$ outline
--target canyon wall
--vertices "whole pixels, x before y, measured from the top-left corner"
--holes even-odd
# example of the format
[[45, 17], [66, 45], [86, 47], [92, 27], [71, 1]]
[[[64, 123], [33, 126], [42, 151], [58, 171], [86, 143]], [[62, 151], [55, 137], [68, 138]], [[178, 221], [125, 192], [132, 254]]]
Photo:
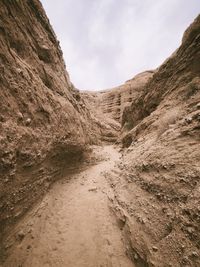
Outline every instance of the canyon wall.
[[133, 101], [131, 105], [124, 110], [122, 117], [122, 126], [127, 123], [131, 124], [132, 128], [139, 124], [144, 119], [150, 115], [153, 116], [157, 109], [163, 110], [163, 114], [172, 108], [185, 107], [185, 110], [181, 110], [180, 112], [184, 114], [191, 112], [191, 102], [198, 103], [199, 83], [199, 72], [200, 68], [199, 59], [200, 55], [199, 50], [199, 16], [184, 34], [182, 43], [179, 49], [176, 50], [171, 57], [166, 60], [158, 69], [154, 74], [152, 79], [150, 79], [141, 95]]
[[99, 96], [100, 107], [103, 113], [121, 123], [122, 119], [123, 109], [133, 102], [136, 98], [137, 100], [142, 93], [142, 92], [145, 86], [148, 81], [152, 76], [154, 72], [155, 71], [147, 71], [137, 75], [133, 78], [129, 80], [122, 85], [111, 89], [100, 91]]
[[59, 44], [41, 4], [38, 0], [1, 0], [0, 5], [0, 174], [0, 215], [1, 235], [7, 225], [12, 226], [50, 186], [52, 182], [61, 177], [66, 169], [80, 166], [90, 144], [100, 144], [104, 142], [121, 142], [123, 148], [121, 162], [109, 179], [115, 194], [112, 204], [117, 202], [118, 210], [113, 210], [119, 218], [120, 228], [124, 234], [128, 255], [137, 266], [165, 267], [170, 266], [183, 266], [198, 267], [200, 263], [200, 163], [200, 31], [200, 15], [185, 32], [180, 48], [156, 70], [143, 72], [119, 87], [98, 92], [79, 92], [73, 85], [66, 70]]
[[195, 267], [200, 266], [200, 151], [200, 15], [185, 33], [180, 48], [160, 66], [148, 82], [139, 98], [135, 99], [129, 107], [125, 108], [122, 118], [122, 126], [128, 124], [132, 126], [131, 130], [124, 129], [121, 139], [125, 149], [123, 157], [124, 163], [121, 167], [122, 172], [113, 178], [118, 201], [125, 210], [126, 222], [125, 229], [127, 241], [130, 249], [129, 254], [137, 266], [157, 266], [161, 267], [172, 266], [188, 266]]
[[[123, 112], [126, 107], [130, 105], [132, 101], [139, 98], [142, 94], [146, 84], [153, 75], [155, 71], [147, 71], [137, 75], [133, 78], [129, 80], [122, 85], [111, 89], [103, 90], [95, 92], [89, 91], [82, 91], [81, 96], [84, 101], [86, 106], [90, 109], [93, 119], [93, 123], [97, 123], [99, 127], [100, 131], [100, 140], [105, 142], [118, 142], [121, 127]], [[127, 123], [126, 122], [125, 129], [130, 130], [132, 126]]]
[[98, 116], [99, 113], [103, 114], [105, 118], [109, 118], [117, 122], [121, 125], [122, 119], [123, 110], [142, 94], [146, 84], [153, 75], [155, 71], [146, 71], [139, 74], [124, 83], [123, 85], [109, 89], [93, 92], [89, 91], [81, 92], [81, 94], [86, 101], [96, 114]]
[[0, 171], [1, 175], [0, 184], [0, 222], [2, 231], [4, 225], [16, 221], [49, 186], [61, 173], [61, 164], [67, 166], [80, 159], [85, 150], [87, 144], [98, 143], [100, 132], [98, 124], [92, 122], [91, 114], [81, 97], [79, 91], [75, 89], [66, 70], [59, 44], [41, 4], [38, 0], [9, 1], [4, 0], [0, 1]]

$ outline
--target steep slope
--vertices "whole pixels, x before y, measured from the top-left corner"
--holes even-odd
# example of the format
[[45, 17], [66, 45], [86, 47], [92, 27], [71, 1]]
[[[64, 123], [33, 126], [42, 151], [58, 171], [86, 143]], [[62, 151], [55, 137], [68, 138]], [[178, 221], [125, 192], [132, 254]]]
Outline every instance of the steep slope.
[[[119, 87], [95, 93], [87, 92], [80, 93], [72, 84], [66, 71], [59, 44], [42, 7], [39, 0], [1, 0], [0, 5], [0, 164], [0, 261], [5, 261], [5, 266], [18, 263], [29, 267], [31, 258], [33, 267], [37, 261], [40, 266], [65, 266], [68, 259], [72, 267], [80, 254], [78, 266], [82, 264], [93, 266], [99, 252], [99, 243], [102, 250], [98, 259], [99, 264], [121, 266], [126, 262], [127, 266], [148, 267], [200, 267], [200, 84], [200, 15], [185, 32], [181, 47], [155, 71], [148, 71], [140, 74]], [[122, 141], [121, 157], [115, 147], [100, 148], [101, 154], [93, 160], [99, 164], [77, 174], [69, 175], [69, 169], [79, 169], [87, 151], [87, 144], [100, 144], [104, 141], [115, 142], [118, 138]], [[47, 190], [54, 180], [66, 176], [58, 187], [58, 191], [54, 188], [47, 197], [51, 200], [51, 205], [44, 208], [45, 200], [37, 208], [14, 227], [13, 225]], [[9, 238], [4, 240], [4, 250], [1, 250], [2, 233], [8, 232], [12, 227]], [[43, 247], [44, 256], [40, 249], [46, 242], [46, 237], [51, 238], [50, 246]], [[57, 252], [61, 253], [63, 260], [59, 261]], [[56, 252], [54, 241], [60, 249]], [[89, 237], [84, 231], [87, 226]], [[70, 177], [74, 178], [68, 187]], [[105, 152], [110, 150], [108, 159]], [[47, 225], [50, 235], [45, 232]], [[25, 232], [19, 230], [23, 225]], [[93, 208], [90, 216], [87, 212]], [[40, 209], [45, 212], [43, 217]], [[69, 253], [70, 246], [73, 253]], [[91, 256], [86, 256], [85, 251]]]
[[121, 123], [122, 118], [122, 114], [125, 107], [140, 96], [145, 86], [148, 81], [152, 76], [154, 72], [155, 71], [147, 71], [137, 75], [133, 78], [129, 80], [124, 84], [120, 86], [111, 89], [105, 90], [100, 92], [99, 96], [100, 102], [100, 107], [103, 112], [103, 113]]
[[91, 114], [81, 98], [79, 93], [73, 86], [66, 71], [59, 44], [42, 7], [38, 0], [13, 1], [1, 0], [0, 5], [0, 127], [0, 216], [1, 234], [5, 224], [13, 222], [27, 210], [30, 206], [49, 186], [52, 180], [60, 174], [62, 165], [69, 165], [80, 158], [85, 149], [86, 144], [97, 142], [100, 132], [97, 125], [92, 124]]
[[[114, 142], [118, 140], [121, 128], [122, 115], [124, 108], [134, 100], [139, 98], [142, 93], [144, 89], [146, 84], [153, 75], [154, 71], [147, 71], [137, 75], [133, 78], [122, 85], [114, 88], [100, 91], [96, 92], [86, 91], [82, 91], [81, 96], [85, 103], [92, 113], [93, 123], [97, 123], [98, 127], [101, 131], [100, 136], [100, 140], [105, 141]], [[132, 125], [126, 124], [126, 128], [130, 129]]]
[[199, 59], [200, 55], [199, 48], [199, 31], [198, 27], [200, 18], [198, 17], [185, 33], [184, 35], [182, 44], [178, 50], [168, 59], [164, 63], [155, 73], [146, 86], [141, 96], [136, 99], [132, 103], [124, 112], [122, 120], [122, 126], [126, 123], [131, 123], [133, 128], [143, 119], [149, 115], [159, 107], [164, 106], [161, 108], [165, 111], [171, 107], [176, 107], [182, 105], [188, 106], [190, 102], [195, 101], [194, 98], [196, 99], [196, 104], [198, 101], [198, 96], [199, 90], [198, 86], [199, 82], [199, 72], [200, 68]]
[[100, 131], [99, 135], [99, 139], [101, 142], [108, 143], [106, 142], [112, 143], [117, 141], [119, 137], [119, 134], [121, 127], [120, 123], [107, 114], [104, 114], [101, 107], [102, 103], [99, 92], [83, 91], [81, 93], [81, 98], [84, 100], [85, 106], [89, 107], [91, 115], [92, 123], [92, 124], [97, 126], [97, 127]]
[[123, 158], [124, 162], [121, 166], [122, 171], [113, 177], [112, 181], [115, 185], [116, 201], [121, 204], [121, 214], [126, 217], [125, 231], [130, 255], [137, 266], [154, 266], [159, 267], [174, 266], [178, 267], [187, 266], [195, 267], [200, 266], [200, 179], [200, 15], [185, 33], [180, 47], [156, 72], [147, 84], [143, 93], [139, 98], [132, 102], [131, 106], [126, 108], [123, 114], [122, 125], [128, 124], [132, 125], [132, 130], [123, 134], [122, 140], [124, 147], [130, 147], [125, 150]]
[[96, 92], [85, 91], [80, 93], [88, 103], [90, 107], [98, 114], [103, 114], [107, 117], [121, 124], [121, 121], [124, 108], [130, 104], [133, 100], [138, 99], [141, 94], [142, 94], [146, 84], [153, 75], [154, 71], [147, 71], [137, 75], [120, 86], [109, 89]]

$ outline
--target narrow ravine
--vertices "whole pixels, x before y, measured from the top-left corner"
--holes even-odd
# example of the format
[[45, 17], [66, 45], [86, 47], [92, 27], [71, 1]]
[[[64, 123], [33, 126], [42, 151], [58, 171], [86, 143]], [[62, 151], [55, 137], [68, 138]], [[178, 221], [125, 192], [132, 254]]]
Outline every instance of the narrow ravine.
[[6, 267], [53, 267], [57, 266], [78, 267], [104, 267], [108, 266], [119, 267], [130, 267], [134, 266], [130, 259], [126, 256], [126, 249], [123, 240], [122, 233], [114, 215], [110, 207], [111, 203], [109, 199], [113, 199], [113, 191], [105, 177], [105, 172], [107, 174], [113, 170], [119, 160], [120, 154], [113, 146], [96, 147], [96, 152], [103, 160], [81, 172], [65, 178], [55, 184], [38, 206], [33, 209], [13, 231], [8, 239], [7, 246], [12, 245], [10, 249], [10, 254], [3, 266]]

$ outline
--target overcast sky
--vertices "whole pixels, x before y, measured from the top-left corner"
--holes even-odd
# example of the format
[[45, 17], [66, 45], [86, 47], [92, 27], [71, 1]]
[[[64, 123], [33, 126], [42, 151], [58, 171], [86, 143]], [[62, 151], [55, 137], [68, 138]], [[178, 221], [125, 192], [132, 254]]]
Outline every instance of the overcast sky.
[[78, 89], [83, 89], [96, 90], [110, 88], [121, 84], [135, 75], [140, 72], [158, 67], [180, 44], [183, 33], [189, 25], [200, 12], [200, 0], [56, 0], [42, 0], [43, 5], [61, 45], [63, 51], [66, 64], [71, 80]]

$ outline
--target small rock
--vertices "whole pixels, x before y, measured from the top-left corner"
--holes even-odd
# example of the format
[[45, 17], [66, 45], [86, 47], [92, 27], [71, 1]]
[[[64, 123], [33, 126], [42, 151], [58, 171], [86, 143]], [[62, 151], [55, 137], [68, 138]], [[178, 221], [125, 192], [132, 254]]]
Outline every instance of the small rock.
[[23, 116], [21, 112], [18, 112], [17, 115], [18, 119], [21, 120], [23, 119]]
[[145, 219], [141, 217], [138, 218], [138, 219], [140, 223], [145, 224]]
[[158, 252], [158, 249], [155, 245], [154, 247], [153, 245], [152, 250], [156, 252], [157, 250]]
[[200, 115], [198, 115], [197, 119], [200, 123]]
[[185, 117], [185, 121], [189, 124], [192, 122], [192, 118], [190, 117], [186, 118]]
[[18, 232], [17, 237], [21, 240], [23, 240], [24, 236], [25, 238], [25, 234], [22, 230]]
[[194, 250], [191, 254], [191, 256], [192, 256], [196, 258], [200, 257], [199, 256], [197, 252], [195, 251]]
[[138, 259], [138, 256], [135, 252], [134, 257], [134, 258], [137, 262]]
[[189, 262], [189, 258], [186, 256], [184, 256], [182, 260], [182, 263], [185, 264]]
[[31, 227], [28, 231], [28, 233], [31, 233], [32, 231]]
[[15, 174], [15, 173], [14, 169], [11, 173], [10, 171], [9, 177], [11, 178], [14, 178]]
[[0, 115], [0, 122], [5, 122], [6, 120], [4, 116], [2, 115]]
[[97, 188], [95, 187], [93, 188], [88, 189], [88, 191], [97, 191]]
[[162, 210], [163, 213], [166, 213], [167, 212], [167, 208], [165, 207], [163, 207]]
[[30, 117], [29, 119], [28, 117], [25, 122], [26, 125], [30, 125], [31, 121]]
[[16, 68], [17, 73], [20, 74], [23, 72], [22, 69], [18, 68]]
[[200, 109], [200, 103], [199, 103], [196, 105], [197, 109]]
[[191, 234], [194, 232], [194, 228], [192, 227], [188, 227], [187, 230], [188, 233]]

